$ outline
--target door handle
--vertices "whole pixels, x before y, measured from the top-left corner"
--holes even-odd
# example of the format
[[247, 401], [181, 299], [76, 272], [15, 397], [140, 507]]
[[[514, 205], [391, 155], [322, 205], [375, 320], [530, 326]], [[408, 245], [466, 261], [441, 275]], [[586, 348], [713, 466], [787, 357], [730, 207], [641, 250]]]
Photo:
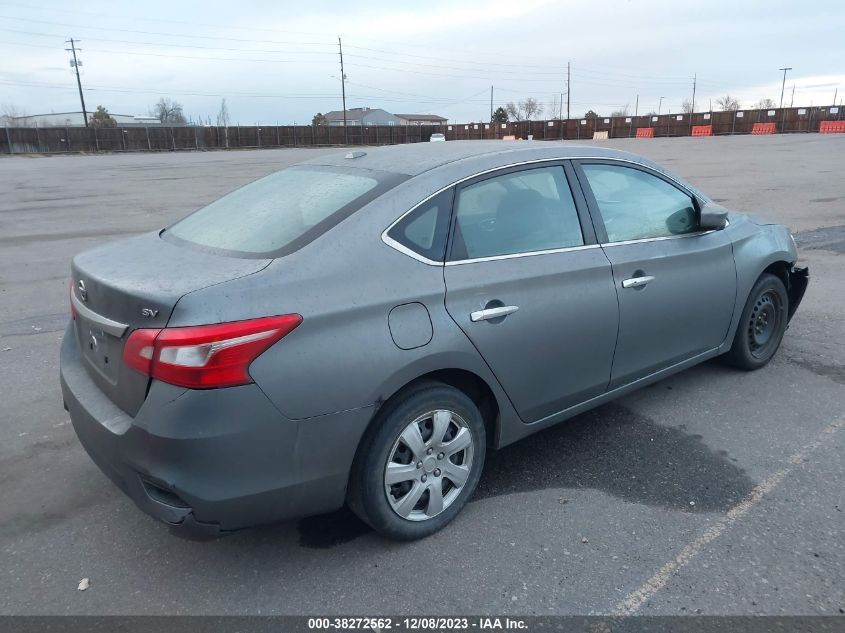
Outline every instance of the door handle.
[[515, 312], [519, 309], [518, 306], [502, 306], [498, 307], [490, 308], [472, 312], [470, 316], [472, 322], [476, 322], [503, 317]]
[[656, 278], [653, 276], [642, 276], [638, 277], [635, 277], [623, 280], [622, 283], [622, 288], [632, 288], [641, 287], [646, 285]]

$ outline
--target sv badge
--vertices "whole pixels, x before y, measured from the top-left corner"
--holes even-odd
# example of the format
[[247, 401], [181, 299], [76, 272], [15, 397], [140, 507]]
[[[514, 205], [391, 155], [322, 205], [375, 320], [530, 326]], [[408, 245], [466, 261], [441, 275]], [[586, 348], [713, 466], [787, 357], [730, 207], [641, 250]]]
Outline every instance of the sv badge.
[[158, 315], [159, 311], [158, 309], [146, 308], [141, 308], [141, 316], [150, 318], [154, 318]]

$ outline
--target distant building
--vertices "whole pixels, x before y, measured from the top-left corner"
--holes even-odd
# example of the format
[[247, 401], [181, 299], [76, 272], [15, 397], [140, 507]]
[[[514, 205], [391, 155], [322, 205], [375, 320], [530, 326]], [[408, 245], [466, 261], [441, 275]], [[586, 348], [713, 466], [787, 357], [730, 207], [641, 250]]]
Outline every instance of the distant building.
[[428, 114], [398, 114], [394, 115], [399, 118], [401, 122], [400, 125], [443, 125], [447, 123], [447, 118], [436, 115]]
[[[82, 111], [74, 112], [39, 114], [16, 117], [6, 117], [5, 124], [10, 127], [78, 127], [86, 125]], [[128, 115], [109, 113], [118, 126], [125, 127], [160, 126], [161, 122], [153, 116]], [[89, 118], [94, 111], [89, 111]]]
[[[374, 125], [400, 125], [401, 123], [398, 117], [382, 109], [362, 107], [358, 108], [347, 109], [346, 114], [346, 121], [347, 125], [365, 126]], [[342, 126], [344, 123], [344, 115], [343, 111], [332, 111], [325, 114], [325, 116], [329, 126]]]
[[[361, 107], [346, 110], [346, 119], [347, 125], [353, 126], [384, 125], [443, 125], [447, 123], [447, 119], [438, 115], [428, 114], [392, 114], [380, 108], [372, 108]], [[332, 111], [324, 114], [329, 126], [343, 126], [343, 111]]]

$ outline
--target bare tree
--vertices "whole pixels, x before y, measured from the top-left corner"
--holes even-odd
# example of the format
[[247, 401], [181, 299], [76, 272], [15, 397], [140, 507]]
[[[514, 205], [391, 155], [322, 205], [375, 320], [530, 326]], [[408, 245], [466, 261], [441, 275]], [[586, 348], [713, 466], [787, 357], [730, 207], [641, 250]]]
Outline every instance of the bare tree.
[[154, 106], [151, 111], [151, 115], [159, 119], [163, 125], [178, 126], [182, 126], [187, 124], [187, 120], [184, 115], [182, 105], [178, 102], [169, 98], [162, 97]]
[[560, 120], [561, 116], [561, 102], [558, 95], [553, 95], [548, 108], [548, 119]]
[[618, 109], [611, 112], [611, 117], [625, 117], [629, 116], [629, 104], [625, 104], [625, 105]]
[[739, 100], [733, 97], [728, 94], [716, 100], [716, 105], [723, 111], [734, 111], [740, 109], [740, 104]]
[[520, 103], [525, 113], [525, 119], [529, 120], [535, 118], [539, 118], [543, 112], [543, 105], [534, 98], [528, 97], [525, 101]]
[[685, 99], [681, 105], [681, 111], [684, 113], [689, 114], [693, 113], [694, 109], [692, 101], [689, 99]]
[[751, 107], [757, 109], [771, 109], [776, 107], [776, 104], [774, 100], [770, 98], [762, 98]]
[[226, 103], [226, 99], [224, 97], [221, 102], [220, 108], [218, 112], [216, 122], [218, 127], [228, 127], [230, 122], [230, 117], [228, 108]]
[[543, 105], [532, 97], [528, 97], [523, 101], [519, 101], [517, 105], [512, 102], [507, 103], [505, 107], [506, 111], [510, 118], [516, 121], [530, 120], [541, 115], [543, 111]]
[[514, 119], [512, 120], [518, 121], [522, 120], [522, 113], [520, 109], [512, 102], [508, 102], [505, 106], [505, 110], [507, 114], [509, 119]]
[[11, 102], [3, 102], [0, 106], [0, 119], [4, 124], [13, 125], [17, 127], [26, 127], [28, 124], [24, 121], [15, 121], [14, 119], [27, 116], [26, 111], [22, 108]]

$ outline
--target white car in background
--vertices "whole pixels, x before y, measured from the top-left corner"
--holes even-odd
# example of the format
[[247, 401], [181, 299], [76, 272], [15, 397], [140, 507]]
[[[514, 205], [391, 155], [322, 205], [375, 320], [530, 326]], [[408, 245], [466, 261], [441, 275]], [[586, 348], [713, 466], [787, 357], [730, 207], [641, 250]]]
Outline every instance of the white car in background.
[[430, 138], [430, 142], [445, 142], [446, 140], [446, 136], [442, 133], [433, 133]]

